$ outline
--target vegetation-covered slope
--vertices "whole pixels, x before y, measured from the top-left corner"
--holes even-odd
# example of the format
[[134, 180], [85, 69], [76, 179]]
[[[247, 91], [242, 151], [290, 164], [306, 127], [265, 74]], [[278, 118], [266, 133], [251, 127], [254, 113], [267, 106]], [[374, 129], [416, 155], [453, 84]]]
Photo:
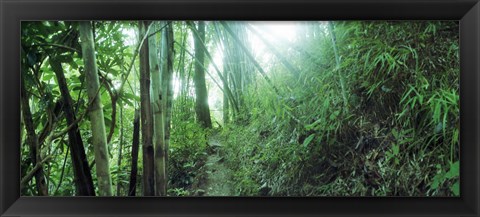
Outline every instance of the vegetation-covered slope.
[[[458, 21], [401, 21], [271, 22], [172, 21], [112, 22], [45, 22], [22, 22], [22, 134], [21, 159], [22, 195], [131, 195], [181, 196], [185, 195], [276, 196], [448, 196], [459, 195], [459, 40]], [[89, 45], [88, 32], [93, 36]]]

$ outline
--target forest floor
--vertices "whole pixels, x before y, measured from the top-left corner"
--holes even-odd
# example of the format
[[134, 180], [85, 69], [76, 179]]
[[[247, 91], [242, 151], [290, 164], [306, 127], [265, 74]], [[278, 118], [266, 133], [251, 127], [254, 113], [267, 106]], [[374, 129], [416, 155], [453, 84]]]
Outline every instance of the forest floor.
[[209, 144], [213, 151], [208, 157], [205, 164], [206, 170], [207, 178], [203, 185], [201, 189], [205, 189], [205, 196], [231, 196], [233, 193], [233, 189], [231, 181], [232, 171], [225, 165], [223, 153], [221, 149], [223, 148], [220, 141], [216, 136], [212, 136], [209, 140]]

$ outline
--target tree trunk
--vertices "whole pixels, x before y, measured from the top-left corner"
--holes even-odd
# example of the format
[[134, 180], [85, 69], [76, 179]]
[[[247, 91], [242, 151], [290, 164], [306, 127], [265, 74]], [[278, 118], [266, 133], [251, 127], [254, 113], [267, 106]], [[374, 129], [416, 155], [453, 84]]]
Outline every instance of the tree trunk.
[[[223, 121], [225, 127], [228, 124], [229, 120], [229, 106], [228, 95], [224, 92], [223, 95]], [[224, 79], [222, 80], [223, 82], [223, 86], [224, 91], [228, 87], [228, 71], [227, 63], [225, 60], [227, 59], [225, 55], [224, 58], [223, 71], [223, 75]]]
[[[173, 24], [171, 23], [166, 27], [167, 37], [168, 54], [167, 67], [167, 73], [168, 75], [166, 87], [167, 98], [166, 105], [165, 133], [165, 160], [166, 164], [165, 168], [166, 180], [166, 184], [168, 184], [168, 156], [170, 141], [170, 134], [172, 114], [173, 100], [173, 69], [174, 63], [173, 65], [174, 55], [174, 45]], [[168, 189], [167, 185], [166, 188]]]
[[85, 69], [87, 89], [89, 100], [92, 103], [89, 109], [89, 113], [92, 133], [92, 144], [94, 148], [95, 156], [97, 178], [98, 180], [99, 196], [112, 196], [112, 187], [110, 174], [108, 153], [104, 119], [103, 108], [98, 92], [100, 87], [96, 62], [95, 50], [93, 41], [93, 37], [91, 23], [87, 21], [80, 22], [80, 33], [82, 52]]
[[[238, 106], [233, 94], [229, 88], [224, 89], [225, 86], [219, 84], [213, 76], [207, 71], [207, 74], [211, 77], [213, 82], [217, 85], [220, 90], [228, 95], [231, 104], [234, 109], [234, 110], [238, 110]], [[199, 43], [201, 44], [203, 50], [209, 59], [218, 76], [222, 81], [225, 80], [225, 79], [219, 69], [213, 61], [214, 61], [203, 43]], [[195, 56], [186, 49], [184, 45], [178, 44], [182, 50], [183, 51], [187, 53], [195, 60], [194, 62], [198, 64], [205, 70], [206, 70], [206, 66], [200, 62], [197, 58], [196, 60]], [[194, 33], [194, 37], [199, 37], [199, 35], [196, 29], [193, 25], [190, 24], [192, 32]], [[190, 88], [188, 88], [189, 84], [187, 80], [187, 88], [181, 88], [182, 92], [182, 96], [186, 97], [185, 93], [187, 92], [184, 92]], [[187, 73], [189, 79], [190, 73], [190, 69], [193, 67], [189, 66], [189, 73]], [[182, 82], [185, 81], [182, 78]], [[182, 87], [186, 86], [182, 85]]]
[[[21, 102], [22, 114], [24, 121], [27, 135], [27, 139], [29, 146], [30, 156], [34, 169], [42, 160], [40, 153], [40, 147], [38, 142], [38, 138], [36, 134], [29, 103], [29, 98], [25, 88], [23, 80], [22, 79], [21, 86]], [[48, 196], [48, 186], [45, 181], [43, 166], [40, 165], [37, 171], [34, 173], [37, 191], [38, 196]]]
[[[74, 124], [68, 131], [69, 143], [71, 151], [70, 152], [72, 160], [74, 172], [74, 180], [76, 188], [76, 194], [80, 196], [95, 196], [95, 193], [91, 173], [88, 164], [83, 143], [80, 132], [78, 128], [78, 124]], [[52, 68], [56, 75], [57, 81], [61, 94], [63, 102], [63, 110], [65, 114], [66, 121], [68, 126], [72, 125], [76, 119], [73, 107], [73, 103], [69, 92], [61, 63], [57, 61], [54, 57], [50, 57], [49, 62]]]
[[[140, 79], [141, 123], [142, 127], [143, 159], [143, 192], [144, 196], [154, 196], [155, 194], [154, 158], [153, 137], [153, 122], [150, 99], [150, 87], [149, 56], [148, 43], [143, 43], [140, 50]], [[147, 33], [147, 29], [148, 21], [139, 21], [139, 25], [140, 39]]]
[[204, 21], [198, 21], [198, 29], [199, 37], [194, 37], [195, 57], [198, 61], [195, 64], [194, 82], [195, 86], [196, 99], [196, 103], [195, 107], [197, 118], [202, 127], [207, 128], [211, 128], [212, 126], [210, 115], [210, 111], [208, 103], [208, 92], [206, 88], [205, 78], [205, 74], [204, 70], [202, 66], [204, 63], [204, 51], [201, 44], [205, 41], [205, 26]]
[[138, 163], [139, 141], [139, 132], [140, 118], [139, 111], [137, 108], [135, 111], [135, 115], [133, 123], [133, 134], [132, 141], [131, 162], [131, 169], [129, 187], [128, 196], [135, 196], [136, 192], [137, 173], [138, 167]]
[[[165, 74], [167, 70], [166, 59], [168, 54], [165, 40], [166, 36], [163, 32], [162, 35], [162, 42], [160, 60], [157, 54], [159, 46], [154, 36], [149, 38], [148, 41], [149, 64], [152, 81], [152, 99], [154, 123], [155, 163], [155, 178], [156, 196], [165, 196], [166, 192], [165, 147], [165, 121], [164, 123], [165, 103], [166, 95], [163, 89], [162, 78], [162, 73]], [[161, 26], [163, 26], [164, 22], [161, 22]]]
[[123, 125], [123, 108], [124, 107], [120, 106], [120, 136], [119, 147], [119, 151], [117, 165], [117, 196], [120, 196], [121, 185], [120, 182], [120, 171], [122, 160], [123, 141], [123, 134], [124, 130]]

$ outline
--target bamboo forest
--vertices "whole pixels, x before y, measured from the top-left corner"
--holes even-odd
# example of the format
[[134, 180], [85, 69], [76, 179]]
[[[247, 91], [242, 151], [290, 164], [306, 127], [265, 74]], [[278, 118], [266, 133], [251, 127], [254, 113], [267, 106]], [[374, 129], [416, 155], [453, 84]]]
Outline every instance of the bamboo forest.
[[459, 196], [460, 123], [459, 92], [460, 67], [459, 46], [459, 23], [455, 21], [21, 21], [21, 44], [20, 191], [22, 196], [313, 196]]

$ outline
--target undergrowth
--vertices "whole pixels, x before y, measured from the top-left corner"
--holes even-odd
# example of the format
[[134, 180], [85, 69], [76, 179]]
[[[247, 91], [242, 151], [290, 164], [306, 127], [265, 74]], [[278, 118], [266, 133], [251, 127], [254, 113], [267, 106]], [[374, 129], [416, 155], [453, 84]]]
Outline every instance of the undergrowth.
[[[459, 195], [459, 73], [458, 22], [339, 22], [336, 28], [337, 41], [341, 58], [340, 66], [336, 66], [331, 41], [326, 37], [322, 40], [312, 38], [299, 44], [306, 50], [298, 53], [295, 60], [302, 66], [300, 76], [287, 72], [271, 79], [281, 92], [276, 94], [267, 84], [249, 88], [250, 93], [264, 93], [247, 99], [246, 104], [250, 109], [249, 120], [225, 126], [222, 133], [225, 143], [227, 162], [234, 172], [235, 191], [237, 195], [284, 196], [436, 196]], [[339, 83], [340, 75], [346, 79], [347, 104], [340, 96], [341, 89]], [[317, 53], [321, 56], [307, 57], [303, 53]], [[271, 70], [282, 70], [279, 66]]]

